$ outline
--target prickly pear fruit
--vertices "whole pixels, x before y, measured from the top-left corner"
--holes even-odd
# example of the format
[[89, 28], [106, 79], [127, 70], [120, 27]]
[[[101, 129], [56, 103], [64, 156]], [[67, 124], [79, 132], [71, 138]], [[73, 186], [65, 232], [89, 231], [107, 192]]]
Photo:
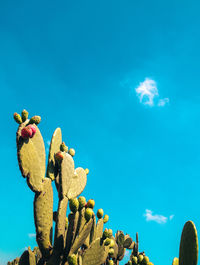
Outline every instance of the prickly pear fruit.
[[75, 154], [75, 150], [72, 148], [70, 148], [68, 153], [73, 157]]
[[111, 241], [111, 239], [110, 238], [106, 238], [104, 241], [104, 245], [106, 246], [110, 245]]
[[98, 209], [97, 214], [97, 216], [99, 219], [103, 217], [104, 212], [103, 209]]
[[107, 263], [107, 265], [114, 265], [114, 264], [113, 260], [108, 260]]
[[72, 212], [75, 213], [78, 211], [79, 207], [79, 202], [77, 198], [73, 198], [75, 199], [70, 199], [69, 202], [69, 207]]
[[90, 174], [89, 173], [89, 169], [87, 167], [85, 170], [86, 175]]
[[115, 245], [115, 241], [112, 239], [111, 238], [110, 247], [112, 247], [112, 249]]
[[68, 264], [71, 265], [77, 265], [77, 258], [75, 254], [71, 254], [73, 255], [68, 256], [67, 261], [68, 259]]
[[93, 209], [95, 204], [95, 201], [92, 199], [88, 200], [86, 207], [87, 206], [89, 208]]
[[106, 228], [103, 233], [103, 239], [105, 239], [109, 237], [109, 233], [107, 228]]
[[25, 122], [28, 118], [28, 113], [29, 115], [28, 111], [27, 111], [24, 109], [21, 114], [22, 118], [22, 121]]
[[40, 122], [41, 120], [41, 117], [39, 116], [34, 116], [30, 119], [29, 124], [34, 124], [34, 122], [37, 126]]
[[32, 131], [32, 134], [30, 138], [32, 138], [35, 134], [37, 129], [35, 125], [30, 124], [30, 125], [27, 126], [28, 129], [29, 127]]
[[68, 227], [68, 218], [66, 217], [65, 225], [65, 229], [69, 228]]
[[68, 152], [68, 148], [63, 141], [60, 146], [60, 151], [64, 152]]
[[31, 138], [32, 136], [32, 131], [30, 127], [29, 129], [27, 125], [26, 127], [24, 127], [21, 131], [21, 137], [25, 139]]
[[148, 265], [155, 265], [151, 262], [149, 262]]
[[81, 210], [84, 206], [85, 208], [86, 201], [85, 197], [81, 196], [78, 198], [79, 204], [79, 210]]
[[103, 219], [103, 222], [106, 223], [108, 222], [109, 218], [108, 214], [107, 216], [106, 214]]
[[21, 114], [19, 114], [15, 112], [13, 116], [15, 121], [19, 124], [23, 123], [22, 122], [22, 119], [20, 115]]
[[132, 261], [130, 259], [127, 264], [128, 265], [132, 265]]
[[63, 153], [60, 151], [56, 153], [55, 156], [55, 160], [59, 163], [61, 163], [64, 157]]
[[142, 261], [142, 265], [148, 265], [149, 261], [149, 258], [146, 256], [145, 255]]
[[141, 263], [144, 257], [141, 253], [138, 257], [138, 262]]
[[93, 214], [93, 210], [90, 208], [86, 208], [85, 213], [85, 218], [87, 222], [92, 218]]
[[133, 265], [137, 265], [137, 262], [138, 260], [136, 256], [133, 256], [132, 259], [132, 263]]

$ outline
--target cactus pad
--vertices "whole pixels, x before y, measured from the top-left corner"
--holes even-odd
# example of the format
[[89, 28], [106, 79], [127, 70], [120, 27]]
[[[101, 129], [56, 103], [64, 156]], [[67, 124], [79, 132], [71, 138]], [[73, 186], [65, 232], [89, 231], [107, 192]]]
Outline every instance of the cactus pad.
[[83, 265], [97, 265], [104, 264], [108, 255], [109, 247], [105, 247], [102, 243], [100, 238], [99, 238], [92, 242], [92, 243], [89, 247], [85, 252], [83, 255]]
[[54, 157], [57, 152], [60, 151], [60, 146], [62, 142], [62, 135], [61, 130], [62, 129], [58, 128], [54, 131], [54, 133], [51, 140], [49, 151], [48, 163], [47, 170], [47, 177], [51, 178], [53, 180], [57, 177], [58, 173], [58, 170], [55, 164], [55, 157]]
[[87, 180], [87, 176], [85, 171], [84, 169], [79, 167], [75, 171], [72, 179], [70, 188], [67, 193], [67, 197], [70, 199], [76, 197], [81, 194], [84, 189], [86, 185]]
[[36, 230], [36, 239], [41, 252], [43, 256], [43, 257], [47, 257], [50, 255], [50, 251], [52, 248], [51, 244], [52, 240], [52, 236], [53, 216], [53, 192], [51, 184], [51, 180], [47, 178], [46, 177], [43, 181], [43, 191], [39, 194], [35, 193], [34, 206], [34, 215]]
[[183, 228], [180, 245], [179, 254], [179, 264], [182, 265], [197, 265], [198, 257], [198, 240], [196, 227], [192, 221], [187, 221], [189, 222], [186, 222]]
[[24, 140], [21, 136], [21, 130], [27, 125], [28, 121], [27, 119], [27, 121], [21, 124], [18, 129], [17, 134], [17, 148], [18, 160], [21, 172], [23, 176], [23, 177], [27, 177], [27, 182], [32, 191], [37, 192], [41, 192], [43, 184], [42, 183], [45, 173], [45, 149], [43, 139], [39, 130], [37, 126], [37, 128], [36, 132], [33, 138], [25, 139]]

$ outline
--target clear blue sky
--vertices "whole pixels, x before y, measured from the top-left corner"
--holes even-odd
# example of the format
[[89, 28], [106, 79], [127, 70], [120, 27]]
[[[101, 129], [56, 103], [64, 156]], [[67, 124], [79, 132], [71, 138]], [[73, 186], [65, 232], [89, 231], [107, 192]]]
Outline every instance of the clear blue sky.
[[34, 194], [30, 191], [20, 173], [17, 162], [15, 140], [17, 126], [13, 119], [13, 112], [20, 112], [24, 107], [33, 115], [41, 115], [43, 121], [39, 125], [47, 148], [55, 127], [62, 127], [64, 142], [76, 150], [75, 162], [77, 166], [89, 167], [90, 173], [84, 195], [88, 198], [94, 198], [96, 202], [96, 210], [101, 207], [111, 216], [107, 226], [115, 231], [119, 229], [135, 238], [135, 233], [139, 232], [140, 250], [145, 251], [154, 264], [171, 265], [173, 257], [178, 256], [179, 244], [182, 227], [187, 220], [194, 220], [198, 230], [200, 226], [200, 198], [199, 194], [200, 180], [200, 110], [199, 106], [200, 96], [199, 82], [200, 70], [199, 64], [200, 58], [200, 22], [199, 13], [200, 5], [198, 1], [170, 0], [166, 1], [146, 0], [140, 1], [130, 0], [40, 1], [0, 1], [0, 40], [1, 136], [2, 140], [0, 158], [1, 163], [0, 208], [1, 215], [0, 222], [1, 235], [0, 246], [0, 265], [22, 253], [25, 247], [35, 245], [35, 239], [31, 235], [35, 233], [33, 217], [33, 200]]

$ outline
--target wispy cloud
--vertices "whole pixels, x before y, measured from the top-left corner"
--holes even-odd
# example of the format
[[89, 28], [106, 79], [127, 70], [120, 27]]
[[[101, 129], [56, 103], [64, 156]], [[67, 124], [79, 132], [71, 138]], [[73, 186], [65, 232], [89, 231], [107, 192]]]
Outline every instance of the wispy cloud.
[[139, 98], [140, 102], [141, 103], [145, 105], [151, 106], [151, 107], [156, 105], [157, 106], [162, 107], [169, 103], [169, 98], [160, 98], [156, 82], [152, 79], [146, 78], [143, 82], [142, 81], [136, 89], [135, 88], [136, 93]]
[[[159, 224], [163, 224], [167, 222], [168, 221], [168, 217], [158, 214], [153, 214], [153, 211], [149, 210], [150, 209], [146, 209], [144, 214], [144, 218], [145, 217], [147, 222], [149, 221], [153, 221], [159, 223]], [[170, 222], [174, 217], [174, 215], [170, 215], [169, 218]]]
[[36, 236], [36, 234], [34, 233], [29, 233], [28, 236], [30, 238], [35, 238]]

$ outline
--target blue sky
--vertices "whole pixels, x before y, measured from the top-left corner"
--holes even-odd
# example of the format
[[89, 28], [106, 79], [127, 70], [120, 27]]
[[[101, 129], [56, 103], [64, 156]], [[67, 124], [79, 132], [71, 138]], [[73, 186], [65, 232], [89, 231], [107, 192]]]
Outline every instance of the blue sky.
[[29, 189], [21, 176], [17, 162], [15, 140], [16, 124], [13, 120], [13, 112], [20, 112], [25, 108], [33, 115], [41, 115], [42, 121], [39, 126], [44, 138], [46, 148], [56, 127], [61, 127], [65, 144], [76, 149], [75, 162], [76, 166], [88, 167], [90, 172], [84, 194], [87, 199], [94, 198], [96, 202], [96, 209], [103, 208], [110, 217], [107, 227], [114, 231], [118, 229], [130, 234], [134, 239], [136, 231], [139, 233], [140, 251], [144, 250], [154, 264], [169, 265], [178, 253], [182, 227], [187, 220], [193, 220], [198, 230], [200, 226], [199, 198], [200, 174], [200, 110], [199, 106], [200, 96], [199, 84], [200, 36], [199, 1], [147, 1], [122, 0], [50, 1], [19, 1], [0, 1], [0, 40], [1, 136], [2, 140], [0, 158], [2, 164], [0, 192], [1, 200], [0, 207], [1, 217], [0, 264], [4, 264], [9, 260], [22, 253], [26, 246], [35, 246], [33, 214], [33, 194]]

